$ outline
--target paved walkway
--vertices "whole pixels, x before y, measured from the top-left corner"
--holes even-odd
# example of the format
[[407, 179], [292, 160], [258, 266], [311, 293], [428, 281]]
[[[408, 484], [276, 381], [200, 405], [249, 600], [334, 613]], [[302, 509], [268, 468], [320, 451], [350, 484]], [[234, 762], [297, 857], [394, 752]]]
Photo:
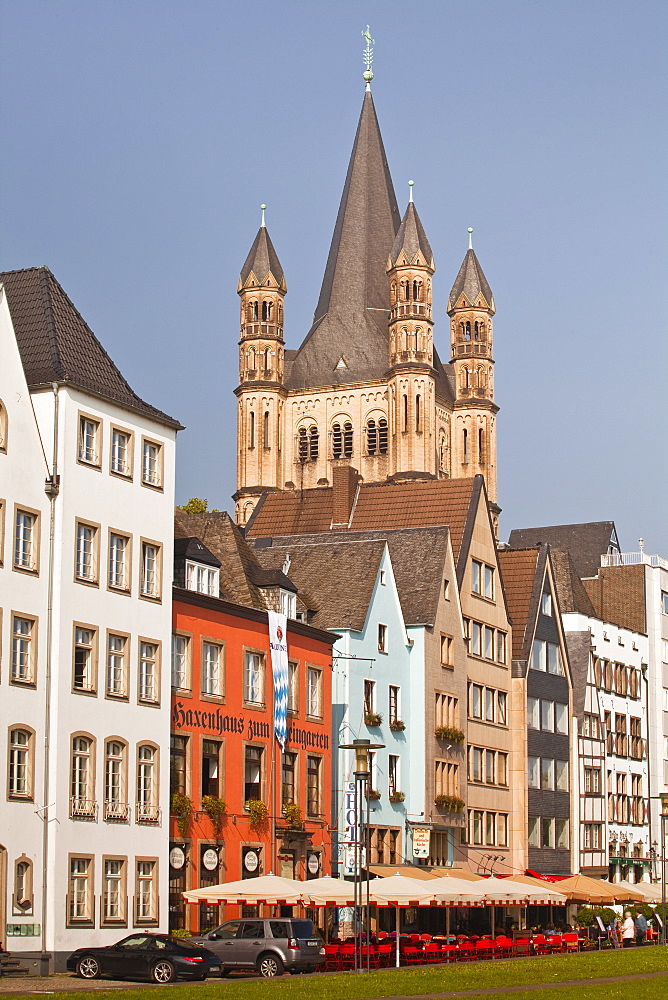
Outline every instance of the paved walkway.
[[[0, 996], [26, 996], [47, 995], [55, 993], [75, 993], [83, 991], [119, 991], [130, 989], [156, 987], [152, 983], [106, 980], [83, 980], [68, 974], [59, 974], [49, 977], [39, 977], [21, 978], [0, 977]], [[384, 996], [381, 1000], [455, 1000], [459, 998], [482, 996], [497, 996], [525, 991], [535, 991], [576, 986], [607, 984], [657, 978], [668, 978], [668, 970], [639, 974], [602, 978], [580, 979], [564, 981], [505, 986], [494, 989], [479, 989], [421, 994], [403, 994], [392, 996]], [[188, 982], [189, 988], [213, 984], [214, 980], [210, 979], [205, 983]], [[235, 982], [235, 978], [224, 980], [216, 980], [217, 985], [222, 986], [226, 983]], [[170, 985], [183, 986], [183, 982]], [[161, 989], [170, 987], [164, 985]]]

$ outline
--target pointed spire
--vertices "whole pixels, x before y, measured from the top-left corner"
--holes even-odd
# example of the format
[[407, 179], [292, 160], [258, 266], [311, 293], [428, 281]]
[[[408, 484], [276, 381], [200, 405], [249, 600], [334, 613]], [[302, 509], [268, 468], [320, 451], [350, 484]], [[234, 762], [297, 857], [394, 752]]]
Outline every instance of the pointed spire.
[[348, 367], [345, 377], [348, 381], [382, 377], [387, 367], [387, 328], [388, 306], [386, 263], [400, 223], [400, 217], [371, 93], [366, 91], [342, 196], [313, 325], [292, 365], [290, 381], [294, 387], [325, 385], [338, 381], [334, 375], [339, 358], [344, 354]]
[[240, 288], [246, 285], [252, 273], [258, 285], [264, 284], [270, 273], [279, 287], [286, 288], [283, 270], [265, 225], [264, 214], [266, 206], [261, 205], [262, 217], [261, 225], [241, 271], [240, 280]]
[[432, 251], [414, 203], [411, 198], [408, 204], [407, 208], [399, 228], [389, 259], [390, 267], [395, 266], [403, 251], [407, 263], [413, 263], [418, 253], [428, 268], [434, 269], [434, 264]]
[[467, 251], [464, 259], [449, 295], [447, 311], [454, 309], [459, 298], [463, 293], [471, 305], [475, 304], [481, 294], [489, 310], [495, 311], [494, 296], [474, 251], [471, 246]]

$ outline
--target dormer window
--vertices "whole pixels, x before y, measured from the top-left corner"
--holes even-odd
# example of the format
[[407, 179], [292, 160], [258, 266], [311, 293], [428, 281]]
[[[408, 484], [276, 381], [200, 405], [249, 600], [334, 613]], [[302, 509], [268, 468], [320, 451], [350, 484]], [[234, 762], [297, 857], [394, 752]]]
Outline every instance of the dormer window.
[[292, 592], [282, 589], [279, 591], [280, 599], [280, 609], [281, 613], [285, 614], [287, 618], [296, 619], [296, 595]]
[[219, 597], [219, 569], [193, 562], [186, 561], [186, 589], [215, 597]]

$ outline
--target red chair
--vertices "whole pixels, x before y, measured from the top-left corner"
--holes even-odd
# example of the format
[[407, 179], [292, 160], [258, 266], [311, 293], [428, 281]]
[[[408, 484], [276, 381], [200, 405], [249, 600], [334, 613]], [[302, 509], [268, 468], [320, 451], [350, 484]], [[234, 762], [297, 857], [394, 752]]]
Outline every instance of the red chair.
[[430, 943], [426, 943], [423, 952], [424, 958], [426, 963], [429, 964], [439, 963], [442, 959], [441, 948], [436, 944]]
[[334, 944], [325, 944], [326, 961], [325, 966], [327, 971], [339, 971], [343, 968], [338, 945]]
[[530, 938], [520, 938], [513, 943], [512, 950], [515, 957], [528, 957], [531, 953]]
[[534, 954], [537, 956], [545, 955], [550, 953], [550, 948], [544, 934], [535, 934], [532, 939], [532, 945]]
[[380, 967], [380, 958], [377, 947], [373, 946], [367, 947], [363, 947], [362, 952], [362, 966], [366, 967], [368, 961], [369, 968], [376, 969]]
[[458, 961], [475, 961], [478, 957], [476, 945], [470, 942], [461, 942], [458, 947]]
[[355, 944], [344, 944], [339, 947], [339, 958], [341, 970], [347, 970], [355, 967]]
[[551, 953], [561, 952], [564, 950], [563, 941], [562, 935], [552, 935], [547, 938], [547, 943], [549, 947]]
[[423, 959], [422, 951], [413, 946], [407, 946], [402, 949], [401, 956], [401, 962], [405, 965], [422, 963]]
[[511, 939], [503, 936], [496, 937], [496, 943], [498, 951], [498, 957], [508, 957], [512, 955], [513, 949], [513, 943]]
[[379, 965], [383, 968], [388, 968], [394, 966], [395, 945], [383, 943], [378, 946]]
[[492, 959], [497, 951], [496, 944], [495, 942], [487, 939], [482, 939], [477, 941], [475, 946], [478, 959]]
[[448, 963], [456, 961], [458, 953], [458, 946], [455, 944], [443, 944], [441, 947], [442, 960]]
[[562, 937], [566, 952], [579, 952], [579, 938], [577, 933], [565, 933]]

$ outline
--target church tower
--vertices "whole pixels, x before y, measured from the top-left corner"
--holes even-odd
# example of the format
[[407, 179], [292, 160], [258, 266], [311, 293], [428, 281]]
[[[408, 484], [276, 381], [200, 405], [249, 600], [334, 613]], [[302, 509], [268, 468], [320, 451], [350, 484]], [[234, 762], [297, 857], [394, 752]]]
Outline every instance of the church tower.
[[432, 252], [412, 198], [412, 181], [411, 196], [388, 260], [390, 317], [389, 324], [389, 358], [388, 389], [391, 474], [396, 476], [409, 472], [434, 474], [436, 463], [435, 426], [435, 374], [433, 366], [432, 289], [431, 280], [435, 270]]
[[237, 521], [245, 524], [262, 492], [267, 489], [276, 488], [281, 484], [282, 421], [285, 397], [284, 374], [283, 304], [287, 289], [282, 267], [265, 226], [264, 214], [266, 206], [262, 206], [262, 223], [241, 272], [238, 287], [240, 303], [239, 385], [235, 391], [238, 398], [237, 443], [237, 484], [244, 484], [235, 495]]
[[449, 296], [447, 310], [450, 320], [451, 364], [454, 370], [456, 392], [454, 406], [451, 441], [453, 477], [472, 476], [479, 473], [484, 474], [489, 500], [495, 505], [497, 498], [496, 438], [496, 415], [499, 408], [494, 402], [493, 367], [493, 333], [492, 320], [495, 310], [493, 294], [469, 240], [469, 247]]

